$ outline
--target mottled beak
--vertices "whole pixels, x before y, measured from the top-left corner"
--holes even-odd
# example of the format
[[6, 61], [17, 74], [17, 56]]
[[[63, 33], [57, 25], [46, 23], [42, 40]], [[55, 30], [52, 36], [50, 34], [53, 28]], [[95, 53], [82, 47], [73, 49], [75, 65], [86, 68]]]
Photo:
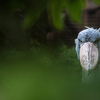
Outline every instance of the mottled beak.
[[90, 42], [87, 42], [83, 44], [80, 48], [80, 61], [82, 68], [86, 70], [86, 71], [90, 71], [94, 69], [96, 66], [98, 62], [99, 54], [97, 46]]

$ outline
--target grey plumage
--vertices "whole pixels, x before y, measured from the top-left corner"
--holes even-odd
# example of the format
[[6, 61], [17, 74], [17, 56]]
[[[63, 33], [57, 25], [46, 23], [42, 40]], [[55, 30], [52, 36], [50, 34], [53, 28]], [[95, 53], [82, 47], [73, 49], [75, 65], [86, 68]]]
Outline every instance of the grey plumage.
[[[82, 45], [87, 42], [90, 42], [97, 46], [99, 53], [99, 60], [100, 58], [100, 28], [98, 29], [97, 29], [86, 27], [88, 29], [85, 29], [80, 32], [79, 33], [76, 39], [75, 38], [76, 49], [75, 47], [77, 55], [77, 56], [80, 61], [80, 54], [79, 56], [80, 50], [81, 45]], [[96, 67], [92, 72], [88, 72], [83, 69], [82, 70], [82, 82], [83, 82], [87, 83], [92, 81], [93, 82], [97, 82], [97, 79], [99, 83], [100, 81], [100, 67], [99, 62]]]

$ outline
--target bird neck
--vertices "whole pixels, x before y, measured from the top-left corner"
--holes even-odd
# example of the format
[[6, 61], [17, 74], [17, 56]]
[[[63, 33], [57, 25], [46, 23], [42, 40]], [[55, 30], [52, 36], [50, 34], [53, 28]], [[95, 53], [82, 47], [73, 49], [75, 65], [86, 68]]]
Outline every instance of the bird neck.
[[[100, 83], [100, 64], [98, 63], [95, 69], [90, 72], [88, 72], [83, 69], [82, 70], [82, 84], [96, 84]], [[99, 60], [99, 62], [100, 62], [100, 61]]]

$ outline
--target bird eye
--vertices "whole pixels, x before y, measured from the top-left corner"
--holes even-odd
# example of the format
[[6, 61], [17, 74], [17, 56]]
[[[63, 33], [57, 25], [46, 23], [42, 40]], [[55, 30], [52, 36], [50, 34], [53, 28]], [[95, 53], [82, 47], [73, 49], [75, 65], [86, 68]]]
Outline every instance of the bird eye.
[[98, 39], [94, 41], [94, 43], [98, 43], [99, 41], [99, 39]]
[[81, 42], [83, 42], [79, 39], [77, 39]]

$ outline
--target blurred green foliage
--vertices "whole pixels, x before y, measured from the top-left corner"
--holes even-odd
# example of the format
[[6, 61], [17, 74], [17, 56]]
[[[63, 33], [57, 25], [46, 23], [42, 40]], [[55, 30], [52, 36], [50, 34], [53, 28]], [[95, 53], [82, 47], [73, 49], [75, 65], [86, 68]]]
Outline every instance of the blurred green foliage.
[[69, 10], [69, 14], [73, 20], [77, 23], [80, 23], [81, 21], [81, 16], [83, 8], [85, 5], [85, 0], [67, 0], [67, 9]]
[[58, 0], [60, 1], [56, 0], [32, 0], [34, 1], [30, 0], [9, 0], [8, 3], [10, 8], [14, 11], [14, 9], [19, 8], [21, 8], [25, 10], [26, 11], [25, 16], [23, 23], [23, 27], [26, 28], [28, 28], [33, 25], [40, 16], [44, 9], [45, 11], [45, 8], [48, 12], [48, 14], [51, 20], [50, 21], [54, 26], [55, 27], [59, 29], [62, 29], [63, 28], [63, 24], [62, 11], [65, 9], [67, 9], [69, 14], [73, 20], [79, 23], [81, 20], [81, 12], [84, 6], [85, 1], [79, 0]]
[[[97, 100], [100, 98], [99, 93], [99, 86], [94, 86], [97, 88], [92, 87], [88, 88], [89, 87], [82, 87], [81, 84], [81, 68], [79, 60], [77, 58], [75, 47], [69, 49], [65, 46], [61, 46], [60, 48], [51, 49], [44, 46], [42, 46], [36, 41], [38, 40], [30, 40], [32, 44], [36, 43], [36, 44], [40, 45], [40, 47], [34, 48], [35, 47], [32, 48], [28, 51], [19, 51], [15, 49], [11, 50], [5, 50], [4, 52], [0, 52], [0, 82], [0, 100], [76, 100], [74, 99], [83, 100], [89, 100], [89, 99], [93, 100]], [[58, 0], [60, 1], [54, 0], [8, 0], [6, 4], [2, 5], [2, 3], [0, 4], [1, 6], [0, 7], [3, 8], [6, 6], [6, 10], [7, 8], [11, 11], [15, 11], [15, 9], [20, 8], [24, 10], [25, 10], [25, 17], [23, 22], [23, 26], [25, 29], [28, 28], [34, 24], [38, 19], [41, 15], [44, 10], [46, 9], [48, 13], [49, 18], [48, 18], [50, 21], [56, 28], [61, 29], [63, 28], [62, 9], [67, 9], [70, 15], [73, 20], [79, 23], [80, 21], [81, 11], [84, 5], [84, 1], [80, 0]]]
[[98, 4], [100, 4], [100, 0], [94, 0], [92, 1]]
[[75, 49], [74, 48], [70, 49], [67, 49], [66, 46], [62, 46], [61, 48], [54, 50], [50, 51], [47, 47], [31, 48], [29, 52], [25, 52], [13, 50], [3, 52], [1, 56], [0, 65], [1, 65], [0, 72], [0, 99], [3, 100], [76, 100], [74, 99], [83, 100], [97, 100], [100, 98], [99, 93], [100, 93], [99, 88], [100, 86], [98, 85], [99, 86], [89, 87], [92, 85], [86, 86], [82, 86], [81, 83], [81, 67], [76, 55]]
[[[80, 0], [74, 0], [76, 1], [72, 0], [59, 0], [59, 3], [58, 0], [43, 0], [36, 2], [35, 6], [31, 7], [27, 12], [26, 16], [24, 20], [24, 23], [23, 24], [26, 29], [27, 27], [34, 24], [35, 22], [39, 17], [44, 9], [47, 9], [49, 17], [51, 18], [51, 21], [54, 26], [55, 27], [59, 29], [62, 29], [63, 28], [63, 24], [62, 11], [65, 9], [67, 9], [69, 14], [73, 20], [79, 23], [80, 21], [81, 23], [81, 12], [83, 8], [84, 4], [84, 2]], [[34, 2], [33, 3], [34, 5]]]
[[81, 68], [76, 56], [75, 50], [74, 48], [70, 49], [70, 50], [65, 47], [67, 46], [62, 46], [62, 47], [56, 50], [54, 50], [50, 51], [47, 47], [31, 48], [29, 52], [25, 52], [13, 50], [7, 51], [3, 53], [2, 54], [1, 60], [0, 77], [0, 88], [2, 95], [0, 98], [2, 98], [2, 100], [63, 100], [71, 98], [71, 90], [74, 90], [75, 86], [79, 85], [81, 80]]

